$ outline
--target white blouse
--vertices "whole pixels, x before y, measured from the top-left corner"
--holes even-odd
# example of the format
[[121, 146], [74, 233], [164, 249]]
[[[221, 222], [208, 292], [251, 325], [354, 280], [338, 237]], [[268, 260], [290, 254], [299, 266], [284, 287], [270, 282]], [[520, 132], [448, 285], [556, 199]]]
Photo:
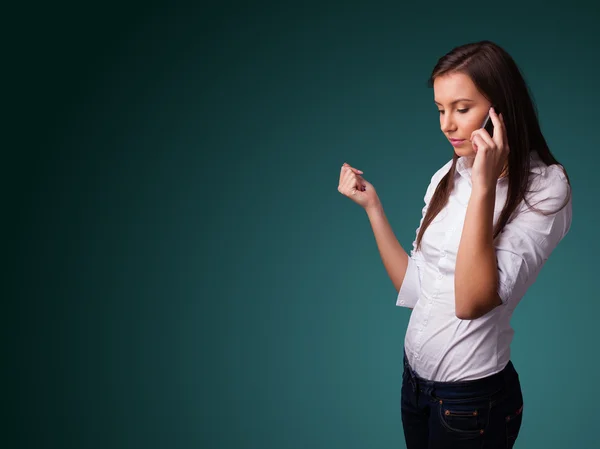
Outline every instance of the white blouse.
[[[471, 166], [473, 158], [460, 157], [457, 162], [454, 188], [447, 203], [424, 233], [420, 250], [416, 251], [416, 239], [413, 244], [405, 277], [397, 297], [397, 306], [413, 308], [405, 337], [405, 350], [409, 363], [422, 378], [438, 381], [457, 381], [478, 379], [501, 371], [510, 360], [510, 345], [514, 332], [509, 323], [514, 309], [533, 283], [550, 254], [567, 233], [571, 225], [572, 213], [571, 201], [557, 213], [547, 216], [532, 210], [522, 201], [515, 218], [506, 225], [503, 231], [494, 241], [499, 277], [498, 292], [503, 304], [495, 308], [482, 317], [472, 320], [460, 320], [455, 313], [454, 278], [456, 259], [467, 207], [471, 192]], [[570, 188], [561, 167], [557, 165], [545, 166], [536, 153], [532, 153], [529, 202], [538, 209], [550, 212], [558, 209], [567, 198]], [[418, 234], [430, 200], [438, 183], [451, 167], [452, 159], [434, 174], [425, 194], [421, 222], [416, 232]], [[496, 223], [506, 200], [508, 178], [500, 178], [497, 183], [494, 219]]]

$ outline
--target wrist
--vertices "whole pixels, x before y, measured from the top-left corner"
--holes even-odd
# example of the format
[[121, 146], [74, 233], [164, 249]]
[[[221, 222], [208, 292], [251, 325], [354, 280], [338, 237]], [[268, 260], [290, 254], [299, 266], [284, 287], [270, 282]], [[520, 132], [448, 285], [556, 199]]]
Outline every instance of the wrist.
[[495, 200], [496, 190], [496, 185], [487, 185], [473, 184], [471, 195], [471, 198], [484, 201], [487, 200]]
[[376, 204], [368, 206], [365, 207], [365, 212], [366, 212], [368, 216], [379, 216], [383, 214], [383, 208], [381, 202], [378, 201]]

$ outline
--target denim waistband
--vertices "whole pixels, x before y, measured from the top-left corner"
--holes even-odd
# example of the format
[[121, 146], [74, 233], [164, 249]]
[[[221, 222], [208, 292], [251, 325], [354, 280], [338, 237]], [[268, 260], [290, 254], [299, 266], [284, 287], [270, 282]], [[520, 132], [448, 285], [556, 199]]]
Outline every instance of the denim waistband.
[[406, 355], [404, 353], [404, 368], [410, 377], [410, 381], [413, 387], [424, 393], [443, 398], [464, 398], [464, 399], [488, 396], [502, 389], [506, 386], [518, 379], [518, 375], [511, 361], [500, 371], [484, 378], [473, 380], [446, 382], [428, 380], [421, 377], [415, 372], [408, 362]]

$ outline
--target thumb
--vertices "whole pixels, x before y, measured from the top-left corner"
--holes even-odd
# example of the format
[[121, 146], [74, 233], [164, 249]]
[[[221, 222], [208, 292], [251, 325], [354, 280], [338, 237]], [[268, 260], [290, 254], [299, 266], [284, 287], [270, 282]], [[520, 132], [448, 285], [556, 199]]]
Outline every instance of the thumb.
[[350, 168], [355, 174], [360, 175], [364, 173], [363, 171], [358, 169], [351, 166], [346, 162], [344, 162], [343, 166]]

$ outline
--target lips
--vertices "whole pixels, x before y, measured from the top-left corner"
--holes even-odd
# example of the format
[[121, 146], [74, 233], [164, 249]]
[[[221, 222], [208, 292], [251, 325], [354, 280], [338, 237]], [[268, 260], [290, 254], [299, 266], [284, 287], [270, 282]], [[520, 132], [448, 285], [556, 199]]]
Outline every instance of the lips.
[[449, 139], [452, 146], [457, 147], [461, 146], [465, 141], [465, 139]]

